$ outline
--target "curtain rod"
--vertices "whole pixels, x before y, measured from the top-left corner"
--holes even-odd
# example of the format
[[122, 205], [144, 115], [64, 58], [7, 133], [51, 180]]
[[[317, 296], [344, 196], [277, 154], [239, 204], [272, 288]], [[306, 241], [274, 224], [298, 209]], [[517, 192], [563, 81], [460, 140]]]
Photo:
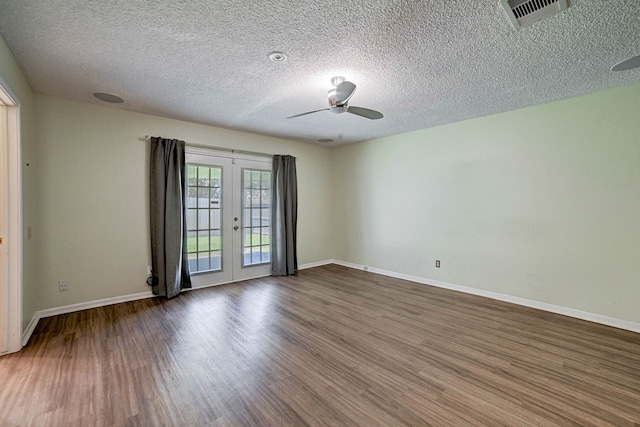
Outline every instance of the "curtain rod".
[[[233, 154], [241, 154], [258, 156], [267, 157], [273, 157], [273, 155], [268, 153], [257, 152], [244, 150], [234, 149], [223, 147], [212, 146], [200, 144], [185, 142], [186, 146], [194, 148], [198, 148], [209, 149], [219, 151], [229, 152]], [[139, 140], [145, 142], [150, 141], [151, 136], [147, 135], [143, 137], [139, 137]]]

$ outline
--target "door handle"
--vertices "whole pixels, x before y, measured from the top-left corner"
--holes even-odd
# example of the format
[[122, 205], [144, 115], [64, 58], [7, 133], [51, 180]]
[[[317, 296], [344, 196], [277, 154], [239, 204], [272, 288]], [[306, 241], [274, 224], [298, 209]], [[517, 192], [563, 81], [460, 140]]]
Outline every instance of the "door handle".
[[235, 229], [233, 230], [238, 230], [239, 229], [239, 225], [238, 227], [237, 225], [233, 227]]

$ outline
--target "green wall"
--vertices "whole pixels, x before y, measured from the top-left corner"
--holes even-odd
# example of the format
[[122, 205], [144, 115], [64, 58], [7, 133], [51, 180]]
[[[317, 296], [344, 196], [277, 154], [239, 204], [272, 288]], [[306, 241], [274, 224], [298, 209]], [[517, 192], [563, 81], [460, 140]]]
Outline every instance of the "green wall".
[[[640, 190], [640, 84], [573, 99], [337, 148], [333, 153], [336, 217], [335, 227], [336, 259], [460, 286], [465, 286], [640, 323]], [[442, 268], [435, 268], [435, 259], [442, 260]]]

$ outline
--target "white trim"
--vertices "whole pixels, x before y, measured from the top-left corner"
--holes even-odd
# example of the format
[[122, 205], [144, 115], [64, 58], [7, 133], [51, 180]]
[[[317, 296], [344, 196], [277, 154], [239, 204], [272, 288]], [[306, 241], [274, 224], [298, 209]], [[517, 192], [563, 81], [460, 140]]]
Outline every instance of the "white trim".
[[[386, 270], [373, 267], [367, 267], [367, 271], [382, 275], [427, 285], [485, 297], [506, 302], [554, 313], [630, 331], [640, 333], [640, 323], [637, 323], [579, 310], [538, 301], [480, 289], [443, 282]], [[332, 262], [338, 265], [361, 270], [365, 270], [365, 266], [339, 260], [332, 260]]]
[[33, 316], [22, 336], [22, 345], [25, 346], [30, 338], [39, 320], [43, 318], [80, 311], [93, 308], [102, 307], [115, 304], [150, 298], [154, 297], [151, 291], [148, 291], [139, 293], [108, 298], [58, 307], [37, 311]]
[[27, 344], [35, 329], [38, 323], [41, 318], [38, 311], [36, 312], [35, 312], [26, 328], [23, 332], [22, 337], [22, 344], [23, 348]]
[[298, 266], [298, 269], [301, 270], [307, 269], [330, 264], [338, 264], [337, 260], [329, 259], [327, 260], [317, 261], [315, 262], [303, 264]]
[[21, 145], [20, 124], [20, 102], [5, 81], [0, 78], [0, 101], [3, 105], [1, 109], [6, 110], [6, 119], [7, 125], [6, 134], [1, 136], [5, 144], [0, 149], [6, 150], [5, 155], [6, 169], [4, 177], [0, 181], [5, 186], [6, 194], [6, 199], [0, 201], [7, 206], [5, 222], [6, 241], [5, 246], [7, 272], [3, 279], [7, 279], [6, 288], [6, 294], [8, 306], [6, 330], [7, 353], [19, 351], [21, 347], [22, 298], [23, 274], [22, 209]]
[[7, 340], [9, 353], [20, 350], [21, 346], [20, 342], [23, 302], [22, 298], [23, 284], [23, 246], [22, 195], [21, 158], [20, 135], [20, 115], [19, 106], [8, 107], [9, 136], [8, 155], [8, 198], [9, 202], [8, 216], [9, 228], [7, 232], [9, 255], [8, 259], [9, 267], [9, 333]]
[[0, 88], [3, 90], [0, 90], [0, 102], [1, 102], [8, 106], [20, 106], [20, 103], [17, 97], [13, 92], [7, 83], [0, 76]]
[[[342, 266], [351, 268], [355, 269], [368, 271], [369, 270], [365, 270], [365, 266], [353, 263], [335, 259], [331, 259], [332, 263]], [[394, 277], [396, 276], [392, 276], [390, 277]], [[383, 273], [378, 273], [381, 274]]]

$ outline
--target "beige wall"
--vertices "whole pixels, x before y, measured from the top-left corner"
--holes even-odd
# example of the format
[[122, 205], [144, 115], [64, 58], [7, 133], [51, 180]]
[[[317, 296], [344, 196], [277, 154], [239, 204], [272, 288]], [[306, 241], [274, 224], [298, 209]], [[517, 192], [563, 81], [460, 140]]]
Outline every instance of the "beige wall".
[[[0, 36], [0, 76], [15, 95], [20, 103], [21, 127], [20, 131], [22, 154], [23, 222], [23, 328], [24, 329], [38, 308], [36, 303], [37, 287], [37, 266], [38, 231], [35, 226], [37, 221], [36, 174], [35, 164], [37, 164], [34, 135], [34, 131], [36, 122], [33, 93], [12, 55], [4, 40]], [[27, 228], [31, 228], [31, 238], [28, 238]]]
[[[335, 257], [345, 261], [453, 284], [510, 295], [634, 322], [640, 322], [640, 262], [640, 119], [640, 84], [555, 103], [342, 147], [332, 152], [336, 187]], [[440, 259], [443, 267], [435, 269], [434, 260]]]
[[[148, 231], [148, 145], [137, 138], [146, 135], [179, 138], [189, 142], [271, 153], [290, 154], [297, 157], [299, 189], [299, 260], [301, 264], [324, 260], [332, 257], [332, 243], [330, 238], [331, 206], [331, 175], [330, 152], [328, 148], [206, 126], [99, 106], [84, 104], [36, 94], [38, 121], [37, 141], [39, 153], [38, 192], [41, 237], [40, 247], [38, 307], [43, 309], [99, 299], [148, 291], [146, 269], [150, 262]], [[59, 280], [69, 281], [69, 292], [58, 292]]]

